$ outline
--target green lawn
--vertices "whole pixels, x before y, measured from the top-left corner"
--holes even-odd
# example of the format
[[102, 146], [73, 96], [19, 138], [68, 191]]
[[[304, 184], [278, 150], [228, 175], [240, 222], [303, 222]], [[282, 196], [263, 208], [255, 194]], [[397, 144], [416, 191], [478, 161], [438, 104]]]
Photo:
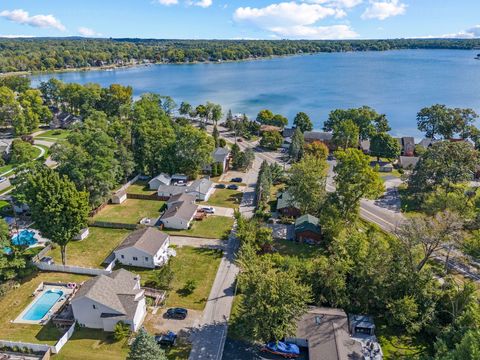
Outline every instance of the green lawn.
[[137, 224], [143, 217], [152, 218], [156, 218], [161, 215], [161, 211], [165, 204], [163, 201], [149, 200], [128, 199], [121, 204], [109, 204], [96, 215], [94, 216], [93, 221], [115, 222], [118, 223]]
[[[101, 267], [102, 263], [107, 257], [130, 232], [131, 231], [120, 229], [111, 229], [95, 227], [89, 227], [90, 234], [87, 238], [81, 241], [71, 241], [67, 247], [67, 264], [88, 267], [92, 267], [96, 268]], [[53, 257], [56, 263], [61, 263], [61, 258], [60, 249], [58, 246], [47, 254]]]
[[49, 130], [43, 133], [42, 133], [35, 137], [36, 139], [45, 138], [63, 140], [65, 140], [71, 132], [68, 130], [59, 129], [55, 129], [53, 130]]
[[[183, 307], [195, 310], [202, 310], [208, 298], [222, 255], [221, 250], [187, 247], [176, 248], [177, 256], [170, 259], [170, 264], [174, 274], [174, 278], [166, 302], [166, 307]], [[128, 270], [140, 275], [142, 284], [144, 284], [155, 278], [158, 270], [151, 270], [143, 268], [139, 268], [122, 266]], [[182, 290], [188, 280], [195, 280], [196, 287], [192, 294], [187, 295]]]
[[286, 240], [275, 240], [274, 246], [278, 253], [285, 256], [294, 256], [307, 259], [311, 258], [315, 258], [323, 253], [321, 246], [315, 245], [310, 245], [302, 243], [298, 243], [294, 241]]
[[171, 230], [165, 229], [164, 231], [173, 235], [178, 235], [196, 237], [202, 238], [223, 239], [227, 237], [233, 227], [234, 219], [232, 218], [220, 216], [209, 216], [201, 221], [194, 221], [192, 224], [190, 229], [186, 230]]
[[210, 197], [207, 202], [201, 202], [201, 204], [207, 204], [213, 206], [226, 207], [231, 208], [238, 209], [242, 198], [243, 194], [242, 192], [236, 190], [222, 189], [215, 189], [214, 193]]
[[130, 194], [151, 195], [156, 193], [156, 191], [154, 190], [150, 190], [147, 181], [138, 181], [128, 187], [127, 189], [127, 193]]
[[62, 273], [38, 273], [26, 279], [22, 283], [18, 288], [10, 290], [6, 295], [0, 298], [0, 339], [7, 340], [47, 344], [54, 345], [61, 335], [56, 327], [48, 325], [46, 326], [22, 324], [11, 323], [24, 309], [33, 299], [31, 295], [41, 282], [45, 281], [54, 282], [81, 282], [89, 278], [88, 276]]
[[13, 169], [15, 165], [13, 164], [10, 164], [2, 166], [0, 168], [0, 175], [5, 173]]

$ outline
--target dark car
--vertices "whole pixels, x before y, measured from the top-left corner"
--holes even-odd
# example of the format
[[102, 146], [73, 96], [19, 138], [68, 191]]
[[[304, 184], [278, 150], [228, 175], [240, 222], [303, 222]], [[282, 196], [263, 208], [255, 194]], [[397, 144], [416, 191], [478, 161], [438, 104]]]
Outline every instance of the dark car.
[[227, 189], [232, 190], [238, 190], [239, 187], [237, 185], [233, 184], [229, 185], [228, 185]]
[[175, 345], [177, 337], [177, 336], [174, 332], [170, 331], [169, 330], [166, 334], [158, 335], [155, 336], [155, 340], [159, 346], [166, 346], [170, 347]]
[[216, 188], [223, 189], [227, 188], [226, 187], [226, 185], [224, 184], [218, 184], [217, 183]]
[[178, 319], [182, 320], [186, 318], [188, 313], [188, 310], [184, 308], [171, 308], [166, 311], [165, 315], [167, 318]]
[[231, 182], [241, 183], [242, 182], [242, 178], [238, 177], [234, 178], [233, 179], [232, 177]]

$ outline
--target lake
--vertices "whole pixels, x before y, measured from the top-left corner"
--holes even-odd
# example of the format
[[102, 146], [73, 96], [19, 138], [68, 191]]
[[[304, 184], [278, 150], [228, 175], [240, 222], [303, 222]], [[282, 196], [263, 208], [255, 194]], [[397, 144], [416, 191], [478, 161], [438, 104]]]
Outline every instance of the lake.
[[176, 65], [157, 65], [108, 70], [46, 74], [31, 76], [34, 85], [53, 76], [65, 82], [89, 83], [94, 82], [106, 86], [115, 83], [133, 86], [135, 96], [148, 92], [172, 96], [179, 105], [181, 101], [187, 101], [194, 105], [208, 101], [219, 103], [224, 107], [225, 114], [229, 108], [235, 113], [246, 113], [253, 118], [264, 107], [288, 117], [291, 123], [296, 112], [303, 111], [309, 114], [317, 130], [321, 128], [330, 111], [337, 108], [347, 108], [368, 105], [387, 115], [394, 135], [406, 135], [421, 136], [416, 127], [416, 114], [419, 109], [439, 102], [454, 107], [470, 107], [480, 112], [480, 61], [473, 58], [478, 51], [450, 50], [398, 50], [385, 52], [327, 53], [238, 62]]

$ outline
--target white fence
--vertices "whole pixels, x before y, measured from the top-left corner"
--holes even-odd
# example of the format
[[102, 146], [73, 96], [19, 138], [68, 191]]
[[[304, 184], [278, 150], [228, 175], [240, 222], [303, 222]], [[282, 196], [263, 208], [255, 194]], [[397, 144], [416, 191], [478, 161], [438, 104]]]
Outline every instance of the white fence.
[[140, 175], [136, 175], [135, 177], [122, 186], [122, 187], [115, 191], [115, 192], [126, 191], [128, 187], [132, 185], [133, 184], [138, 181], [141, 176]]
[[111, 263], [109, 263], [109, 264], [105, 269], [105, 271], [111, 272], [111, 270], [112, 272], [115, 266], [117, 261], [115, 257]]
[[73, 334], [75, 330], [75, 324], [76, 323], [72, 324], [68, 331], [62, 336], [52, 348], [52, 352], [54, 353], [58, 353], [65, 344], [66, 344]]
[[101, 275], [107, 275], [111, 273], [111, 271], [104, 269], [88, 268], [76, 266], [61, 265], [53, 264], [49, 264], [41, 262], [34, 262], [35, 266], [41, 270], [46, 271], [58, 272], [62, 272], [86, 275], [94, 275], [92, 276]]
[[7, 347], [11, 349], [17, 348], [22, 349], [28, 349], [34, 352], [46, 352], [53, 349], [50, 345], [43, 344], [27, 343], [26, 343], [18, 341], [17, 342], [4, 340], [0, 340], [0, 347]]

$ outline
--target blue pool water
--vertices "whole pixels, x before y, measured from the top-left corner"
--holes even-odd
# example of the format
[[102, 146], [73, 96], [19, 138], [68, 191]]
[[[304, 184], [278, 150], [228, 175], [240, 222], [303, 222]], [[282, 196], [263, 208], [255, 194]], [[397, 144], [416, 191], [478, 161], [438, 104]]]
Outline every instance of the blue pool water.
[[29, 310], [24, 314], [22, 318], [23, 320], [36, 321], [41, 320], [48, 312], [59, 299], [63, 296], [63, 292], [59, 290], [48, 290], [42, 294], [40, 298], [35, 301], [31, 306]]
[[38, 241], [35, 237], [35, 232], [27, 230], [23, 230], [18, 234], [13, 236], [11, 240], [11, 241], [13, 245], [22, 246], [31, 246], [37, 244]]

